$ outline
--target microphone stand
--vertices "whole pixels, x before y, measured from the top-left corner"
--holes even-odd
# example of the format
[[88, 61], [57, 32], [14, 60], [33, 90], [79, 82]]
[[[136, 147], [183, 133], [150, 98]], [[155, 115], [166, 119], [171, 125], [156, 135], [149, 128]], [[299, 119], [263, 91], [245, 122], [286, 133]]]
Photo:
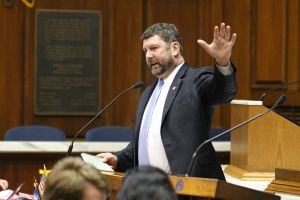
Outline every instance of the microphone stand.
[[132, 89], [134, 89], [139, 88], [144, 86], [144, 83], [142, 82], [137, 82], [132, 86], [123, 91], [107, 104], [103, 109], [99, 110], [93, 118], [85, 124], [82, 128], [78, 130], [71, 142], [68, 149], [67, 155], [71, 155], [73, 149], [73, 145], [75, 141], [76, 140], [78, 135], [88, 126], [89, 126], [91, 122], [92, 122], [100, 115], [115, 101], [121, 96], [128, 91]]
[[274, 109], [275, 108], [282, 105], [285, 102], [286, 98], [284, 95], [281, 95], [270, 109], [251, 118], [229, 129], [211, 138], [206, 140], [198, 146], [194, 153], [190, 162], [189, 165], [187, 172], [185, 176], [187, 177], [191, 175], [195, 166], [195, 163], [197, 159], [197, 156], [201, 148], [206, 144], [216, 139], [217, 138], [222, 136], [252, 121], [268, 113]]

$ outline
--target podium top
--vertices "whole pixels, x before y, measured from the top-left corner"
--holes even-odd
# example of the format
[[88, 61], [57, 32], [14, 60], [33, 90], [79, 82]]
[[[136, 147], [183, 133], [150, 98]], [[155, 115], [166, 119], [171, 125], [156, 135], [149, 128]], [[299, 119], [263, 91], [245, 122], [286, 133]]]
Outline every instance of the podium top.
[[244, 105], [263, 105], [263, 101], [251, 100], [247, 100], [235, 99], [231, 101], [231, 104]]
[[[177, 194], [182, 195], [186, 195], [190, 196], [211, 198], [215, 199], [232, 200], [241, 200], [239, 199], [248, 200], [258, 199], [263, 200], [280, 200], [280, 196], [275, 195], [270, 193], [260, 191], [236, 185], [223, 181], [215, 179], [211, 179], [192, 177], [169, 176], [171, 182]], [[103, 175], [104, 175], [106, 179], [111, 185], [113, 192], [117, 192], [121, 186], [124, 173], [114, 172], [105, 172], [101, 171]]]

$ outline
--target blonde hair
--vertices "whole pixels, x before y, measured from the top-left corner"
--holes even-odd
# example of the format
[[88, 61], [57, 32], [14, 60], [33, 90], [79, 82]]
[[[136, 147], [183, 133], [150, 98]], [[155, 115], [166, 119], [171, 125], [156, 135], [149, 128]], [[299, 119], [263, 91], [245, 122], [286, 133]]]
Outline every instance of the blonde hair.
[[102, 174], [96, 169], [90, 165], [86, 164], [82, 159], [73, 157], [69, 157], [63, 159], [56, 164], [52, 170], [47, 178], [45, 186], [45, 191], [43, 196], [43, 200], [81, 200], [83, 196], [83, 192], [86, 184], [90, 183], [98, 189], [106, 194], [106, 196], [109, 196], [111, 191], [109, 185], [105, 180]]

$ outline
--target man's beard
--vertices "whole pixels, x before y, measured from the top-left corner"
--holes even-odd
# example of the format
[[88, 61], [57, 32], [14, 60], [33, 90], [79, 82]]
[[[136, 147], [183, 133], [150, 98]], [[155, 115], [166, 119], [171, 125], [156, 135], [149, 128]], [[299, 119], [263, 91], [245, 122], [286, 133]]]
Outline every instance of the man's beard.
[[172, 58], [170, 55], [166, 63], [162, 64], [159, 61], [155, 60], [149, 61], [147, 62], [149, 67], [150, 68], [153, 75], [158, 76], [159, 76], [165, 73], [169, 68], [173, 66], [174, 62], [173, 56]]

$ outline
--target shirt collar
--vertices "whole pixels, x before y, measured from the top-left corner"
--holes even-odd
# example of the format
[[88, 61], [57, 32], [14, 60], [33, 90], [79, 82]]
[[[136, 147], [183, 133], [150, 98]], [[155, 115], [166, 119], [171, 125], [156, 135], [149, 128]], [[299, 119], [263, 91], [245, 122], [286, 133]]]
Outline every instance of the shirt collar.
[[176, 67], [175, 68], [168, 77], [167, 77], [163, 79], [164, 85], [171, 85], [171, 84], [173, 81], [177, 73], [180, 69], [184, 63], [184, 61]]

